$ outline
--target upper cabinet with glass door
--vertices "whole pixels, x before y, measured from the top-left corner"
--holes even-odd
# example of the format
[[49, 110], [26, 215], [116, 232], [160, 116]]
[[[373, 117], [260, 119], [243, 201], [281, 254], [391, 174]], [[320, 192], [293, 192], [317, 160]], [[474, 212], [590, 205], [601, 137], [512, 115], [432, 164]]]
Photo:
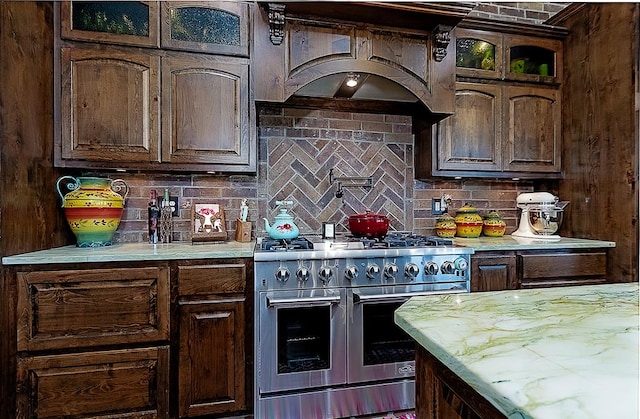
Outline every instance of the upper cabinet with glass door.
[[501, 77], [503, 62], [503, 55], [502, 34], [490, 33], [474, 30], [465, 30], [457, 29], [456, 32], [457, 37], [456, 42], [456, 70], [458, 75], [477, 78], [483, 78], [496, 79]]
[[76, 1], [65, 1], [61, 6], [62, 38], [66, 39], [106, 43], [191, 51], [215, 54], [249, 57], [249, 6], [248, 2], [222, 1]]
[[161, 5], [161, 44], [162, 48], [186, 50], [224, 55], [249, 56], [249, 5], [245, 2], [209, 2], [163, 1]]
[[458, 76], [482, 79], [496, 79], [544, 83], [559, 83], [561, 79], [562, 41], [557, 39], [493, 32], [462, 28], [456, 28], [456, 72]]
[[66, 1], [61, 4], [61, 37], [67, 39], [118, 44], [157, 47], [159, 44], [159, 2], [151, 1]]
[[553, 39], [539, 38], [517, 35], [504, 35], [505, 55], [505, 62], [504, 75], [506, 79], [521, 81], [539, 82], [546, 83], [560, 83], [561, 79], [562, 64], [562, 41]]

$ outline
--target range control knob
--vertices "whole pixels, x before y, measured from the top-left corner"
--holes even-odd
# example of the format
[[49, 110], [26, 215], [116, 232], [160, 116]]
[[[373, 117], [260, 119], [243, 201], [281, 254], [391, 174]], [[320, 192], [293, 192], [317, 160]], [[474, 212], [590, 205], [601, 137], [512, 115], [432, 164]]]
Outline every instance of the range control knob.
[[392, 263], [391, 264], [387, 264], [384, 269], [384, 276], [387, 278], [394, 278], [398, 271], [399, 270], [396, 264]]
[[332, 269], [328, 266], [323, 266], [320, 268], [319, 275], [320, 278], [325, 284], [329, 282], [333, 276], [333, 272]]
[[287, 282], [290, 276], [290, 272], [288, 268], [284, 267], [280, 267], [275, 273], [275, 277], [278, 281], [283, 282]]
[[297, 270], [296, 274], [298, 281], [302, 282], [306, 282], [310, 277], [310, 270], [305, 267], [301, 267]]
[[419, 273], [419, 268], [417, 264], [413, 263], [407, 263], [405, 267], [405, 276], [406, 276], [412, 279], [416, 278]]
[[380, 273], [380, 268], [377, 264], [373, 263], [373, 264], [368, 265], [366, 269], [366, 274], [368, 278], [373, 279], [377, 276], [376, 275]]
[[454, 266], [453, 262], [449, 261], [444, 261], [441, 266], [441, 270], [443, 274], [453, 274], [455, 269]]
[[436, 275], [438, 272], [438, 265], [434, 262], [427, 262], [424, 269], [426, 275]]
[[351, 281], [352, 280], [356, 279], [358, 275], [358, 269], [355, 265], [351, 265], [346, 268], [344, 272], [345, 278]]
[[460, 257], [456, 259], [454, 263], [456, 269], [460, 271], [465, 271], [468, 267], [468, 261], [465, 259], [461, 257]]

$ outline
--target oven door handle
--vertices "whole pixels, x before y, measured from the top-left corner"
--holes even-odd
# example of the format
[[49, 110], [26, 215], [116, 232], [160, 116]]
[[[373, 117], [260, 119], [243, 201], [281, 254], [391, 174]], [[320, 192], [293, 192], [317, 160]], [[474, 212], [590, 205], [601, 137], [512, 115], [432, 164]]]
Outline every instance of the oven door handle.
[[353, 292], [353, 299], [354, 303], [363, 302], [402, 302], [411, 297], [439, 294], [460, 293], [465, 291], [463, 289], [455, 288], [448, 290], [444, 290], [420, 292], [407, 292], [401, 293], [385, 294], [363, 295], [357, 292]]
[[267, 307], [298, 307], [321, 306], [327, 306], [340, 303], [341, 299], [340, 294], [335, 296], [315, 297], [305, 297], [283, 298], [275, 298], [267, 296], [266, 298], [267, 302]]

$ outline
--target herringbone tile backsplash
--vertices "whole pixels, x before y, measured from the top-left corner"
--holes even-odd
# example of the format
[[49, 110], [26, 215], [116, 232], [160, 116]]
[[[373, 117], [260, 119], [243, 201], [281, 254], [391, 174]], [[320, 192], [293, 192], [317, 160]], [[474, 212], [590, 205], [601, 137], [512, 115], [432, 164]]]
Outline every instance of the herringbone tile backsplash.
[[[294, 200], [292, 213], [303, 234], [320, 234], [323, 221], [335, 222], [339, 232], [347, 232], [346, 223], [349, 215], [369, 210], [387, 215], [391, 221], [391, 229], [433, 235], [437, 217], [431, 213], [431, 201], [446, 193], [452, 196], [451, 216], [465, 203], [476, 206], [482, 216], [492, 209], [499, 211], [507, 221], [507, 234], [515, 230], [517, 213], [514, 202], [518, 193], [533, 190], [531, 183], [509, 180], [497, 181], [474, 179], [414, 181], [414, 157], [411, 118], [407, 116], [297, 109], [278, 106], [260, 106], [259, 111], [258, 133], [259, 153], [259, 170], [256, 176], [238, 175], [118, 173], [118, 177], [125, 179], [130, 187], [122, 222], [114, 238], [118, 242], [147, 241], [147, 208], [150, 190], [168, 188], [171, 195], [179, 198], [181, 209], [174, 221], [174, 240], [190, 241], [190, 204], [195, 200], [206, 200], [224, 205], [228, 238], [233, 239], [241, 200], [247, 198], [254, 236], [265, 236], [263, 216], [272, 221], [276, 213], [275, 200]], [[335, 198], [336, 185], [329, 182], [330, 168], [337, 177], [373, 177], [374, 187], [370, 190], [359, 188], [344, 188], [344, 198]]]
[[[280, 108], [266, 108], [260, 113], [260, 137], [265, 146], [261, 148], [260, 164], [265, 166], [265, 208], [269, 219], [275, 214], [275, 200], [290, 200], [295, 203], [292, 210], [302, 234], [320, 233], [323, 220], [336, 223], [338, 232], [347, 232], [346, 221], [351, 214], [364, 212], [368, 210], [385, 214], [390, 218], [392, 228], [398, 230], [412, 229], [413, 223], [413, 137], [411, 133], [411, 118], [406, 116], [381, 115]], [[340, 198], [336, 197], [337, 183], [330, 184], [329, 172], [332, 168], [335, 177], [373, 177], [373, 188], [349, 187], [343, 188], [344, 196]], [[361, 181], [343, 181], [343, 185], [361, 184]]]

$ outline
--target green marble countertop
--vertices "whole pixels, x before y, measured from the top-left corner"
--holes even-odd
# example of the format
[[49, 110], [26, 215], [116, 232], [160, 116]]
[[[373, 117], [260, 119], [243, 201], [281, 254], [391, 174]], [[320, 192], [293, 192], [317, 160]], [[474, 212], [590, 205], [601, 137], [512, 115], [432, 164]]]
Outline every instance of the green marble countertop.
[[477, 238], [461, 238], [457, 237], [453, 239], [455, 244], [468, 247], [472, 247], [476, 252], [485, 251], [506, 251], [529, 250], [577, 249], [596, 248], [610, 248], [615, 247], [615, 242], [595, 240], [568, 238], [563, 237], [558, 240], [552, 241], [536, 239], [531, 239], [508, 235], [501, 237], [489, 237], [481, 236]]
[[396, 311], [394, 321], [421, 345], [507, 416], [511, 418], [599, 418], [639, 418], [640, 364], [640, 320], [638, 283], [632, 283], [463, 294], [453, 294], [413, 297]]
[[202, 259], [237, 258], [252, 258], [255, 245], [255, 241], [243, 243], [232, 241], [218, 242], [192, 244], [191, 242], [176, 242], [168, 244], [131, 243], [115, 244], [111, 246], [91, 248], [79, 248], [75, 246], [67, 246], [6, 257], [2, 257], [2, 264], [7, 265], [33, 264], [70, 263], [103, 262], [146, 261]]

